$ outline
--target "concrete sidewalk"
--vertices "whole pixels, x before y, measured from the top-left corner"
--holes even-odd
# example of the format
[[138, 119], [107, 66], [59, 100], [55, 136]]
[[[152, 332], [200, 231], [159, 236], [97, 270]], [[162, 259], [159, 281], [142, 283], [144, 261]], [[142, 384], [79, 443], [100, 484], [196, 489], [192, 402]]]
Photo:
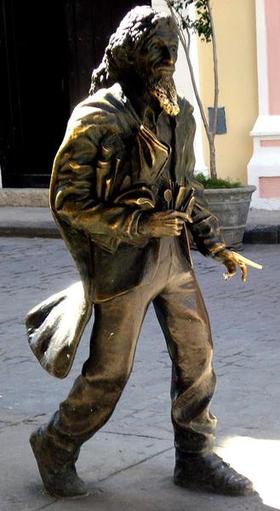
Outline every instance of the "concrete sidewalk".
[[[33, 236], [52, 238], [59, 238], [60, 236], [48, 207], [35, 207], [21, 206], [17, 207], [7, 206], [0, 206], [0, 236], [12, 236], [35, 237]], [[249, 212], [247, 225], [244, 237], [244, 243], [269, 243], [271, 244], [280, 243], [280, 211], [257, 210], [251, 209]]]
[[247, 225], [245, 230], [244, 239], [244, 243], [255, 243], [253, 244], [262, 243], [270, 243], [268, 244], [280, 243], [280, 211], [274, 210], [276, 211], [262, 210], [250, 209], [248, 216]]
[[108, 423], [90, 440], [83, 446], [78, 463], [78, 471], [89, 487], [89, 496], [83, 499], [57, 500], [45, 495], [28, 440], [31, 431], [37, 426], [47, 421], [67, 394], [87, 357], [91, 323], [84, 334], [71, 374], [63, 381], [48, 376], [39, 365], [28, 345], [24, 325], [24, 317], [29, 309], [55, 292], [60, 291], [78, 278], [73, 262], [62, 241], [57, 239], [2, 237], [0, 264], [0, 407], [0, 511], [110, 511], [223, 511], [276, 511], [280, 509], [279, 469], [280, 449], [279, 391], [279, 312], [280, 294], [279, 245], [245, 245], [244, 255], [264, 265], [262, 271], [250, 270], [248, 283], [243, 285], [238, 277], [226, 283], [222, 278], [223, 268], [212, 260], [193, 253], [196, 272], [209, 311], [215, 345], [214, 365], [217, 376], [217, 388], [211, 408], [218, 418], [217, 451], [238, 470], [252, 479], [259, 494], [248, 498], [236, 498], [185, 490], [174, 486], [172, 479], [174, 460], [173, 436], [170, 415], [169, 389], [171, 366], [164, 340], [152, 307], [148, 311], [139, 341], [132, 375], [114, 414]]
[[2, 206], [0, 209], [0, 236], [40, 237], [45, 238], [61, 238], [49, 208], [47, 207], [22, 207]]

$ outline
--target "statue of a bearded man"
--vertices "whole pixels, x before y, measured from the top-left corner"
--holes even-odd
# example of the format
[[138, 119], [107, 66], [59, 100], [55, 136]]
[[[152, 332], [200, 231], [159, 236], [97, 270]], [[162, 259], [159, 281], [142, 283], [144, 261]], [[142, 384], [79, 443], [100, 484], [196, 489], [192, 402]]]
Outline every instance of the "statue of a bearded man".
[[[30, 345], [43, 366], [53, 375], [63, 377], [68, 374], [83, 330], [94, 308], [95, 319], [90, 344], [90, 354], [70, 392], [48, 424], [32, 433], [30, 441], [46, 490], [56, 498], [86, 494], [85, 485], [77, 475], [75, 465], [81, 446], [110, 418], [131, 372], [137, 340], [148, 306], [152, 301], [167, 344], [172, 363], [172, 420], [174, 429], [176, 456], [174, 479], [176, 484], [187, 487], [191, 485], [205, 486], [223, 494], [241, 495], [252, 493], [252, 483], [233, 469], [213, 452], [216, 419], [208, 409], [216, 385], [212, 364], [212, 341], [207, 313], [194, 273], [190, 251], [189, 232], [201, 254], [216, 258], [225, 264], [230, 275], [234, 274], [239, 263], [232, 252], [227, 249], [216, 218], [204, 205], [202, 191], [193, 179], [194, 163], [193, 143], [195, 128], [192, 105], [177, 95], [173, 79], [178, 47], [177, 30], [170, 16], [143, 5], [131, 10], [111, 37], [100, 66], [93, 73], [90, 95], [73, 110], [65, 136], [54, 162], [50, 193], [51, 208], [66, 244], [74, 258], [81, 276], [81, 281], [42, 303], [28, 314], [27, 323]], [[246, 266], [240, 265], [245, 279]]]

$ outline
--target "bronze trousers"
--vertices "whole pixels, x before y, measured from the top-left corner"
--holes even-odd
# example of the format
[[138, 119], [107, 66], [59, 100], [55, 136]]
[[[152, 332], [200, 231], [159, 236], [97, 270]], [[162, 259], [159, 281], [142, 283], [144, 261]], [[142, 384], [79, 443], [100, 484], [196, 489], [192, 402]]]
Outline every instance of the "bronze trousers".
[[177, 239], [168, 238], [161, 240], [160, 255], [160, 263], [153, 280], [149, 283], [103, 303], [95, 305], [95, 320], [90, 343], [90, 355], [83, 367], [82, 374], [77, 378], [69, 395], [61, 404], [46, 429], [47, 435], [56, 451], [68, 453], [70, 456], [77, 452], [81, 444], [92, 436], [110, 417], [121, 395], [132, 369], [137, 339], [149, 304], [153, 302], [157, 317], [165, 337], [172, 362], [172, 384], [171, 388], [172, 408], [171, 414], [175, 437], [175, 446], [182, 453], [209, 451], [213, 446], [216, 420], [209, 410], [209, 403], [213, 394], [215, 385], [215, 377], [212, 367], [212, 342], [208, 317], [200, 291], [192, 269], [182, 255]]

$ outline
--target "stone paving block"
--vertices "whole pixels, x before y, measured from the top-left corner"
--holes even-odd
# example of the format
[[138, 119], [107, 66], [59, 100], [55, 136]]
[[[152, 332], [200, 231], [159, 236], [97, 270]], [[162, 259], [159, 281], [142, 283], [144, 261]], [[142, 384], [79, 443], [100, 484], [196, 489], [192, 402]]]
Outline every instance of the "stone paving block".
[[[249, 281], [244, 285], [238, 276], [228, 282], [223, 281], [223, 266], [194, 252], [196, 272], [206, 302], [211, 322], [215, 347], [214, 366], [219, 379], [211, 408], [218, 418], [217, 443], [231, 457], [233, 450], [255, 460], [254, 465], [261, 468], [256, 475], [279, 473], [277, 462], [280, 456], [279, 378], [280, 276], [280, 246], [268, 245], [246, 245], [243, 254], [263, 265], [263, 271], [249, 270]], [[89, 325], [79, 348], [73, 369], [66, 380], [57, 380], [47, 375], [40, 367], [28, 346], [24, 326], [24, 316], [32, 306], [77, 280], [78, 276], [73, 263], [61, 240], [12, 238], [1, 238], [0, 247], [0, 437], [2, 453], [0, 488], [7, 499], [0, 504], [0, 511], [33, 511], [46, 508], [52, 511], [76, 509], [75, 504], [41, 499], [39, 477], [28, 443], [29, 432], [39, 423], [44, 423], [68, 392], [88, 353]], [[164, 339], [151, 306], [145, 320], [138, 345], [133, 373], [113, 416], [96, 438], [85, 444], [79, 465], [96, 496], [79, 501], [78, 509], [114, 510], [166, 509], [208, 510], [246, 509], [247, 501], [226, 500], [192, 493], [186, 502], [185, 492], [172, 486], [171, 477], [173, 464], [172, 433], [169, 390], [171, 366]], [[170, 451], [128, 470], [122, 470], [166, 448]], [[279, 487], [273, 478], [273, 487], [270, 492], [277, 504], [266, 503], [280, 509], [280, 497], [273, 494]], [[247, 507], [249, 511], [263, 509], [259, 501], [252, 501], [256, 507]], [[110, 477], [114, 470], [122, 472]], [[115, 453], [113, 461], [109, 457], [111, 452]]]

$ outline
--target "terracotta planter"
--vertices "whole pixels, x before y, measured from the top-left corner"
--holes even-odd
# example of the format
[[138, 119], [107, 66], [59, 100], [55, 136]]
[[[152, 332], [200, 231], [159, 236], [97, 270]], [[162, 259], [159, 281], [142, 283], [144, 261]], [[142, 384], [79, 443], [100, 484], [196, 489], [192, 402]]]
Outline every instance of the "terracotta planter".
[[221, 223], [223, 232], [227, 245], [236, 249], [242, 248], [242, 243], [250, 205], [252, 193], [256, 190], [256, 186], [244, 186], [239, 188], [219, 189], [204, 189], [205, 197], [208, 203], [209, 209], [212, 212], [219, 218]]

